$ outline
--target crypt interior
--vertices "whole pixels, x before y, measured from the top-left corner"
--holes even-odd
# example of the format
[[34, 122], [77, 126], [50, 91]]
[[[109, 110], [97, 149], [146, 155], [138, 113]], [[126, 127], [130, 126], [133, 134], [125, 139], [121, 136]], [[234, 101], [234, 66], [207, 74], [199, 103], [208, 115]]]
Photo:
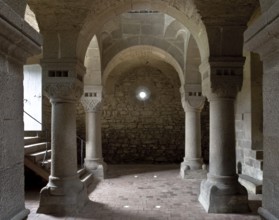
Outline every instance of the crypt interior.
[[186, 219], [256, 219], [279, 220], [279, 127], [279, 99], [277, 95], [279, 91], [279, 1], [273, 0], [116, 0], [0, 0], [0, 113], [0, 220], [37, 219], [130, 219], [134, 220], [163, 219], [173, 220]]

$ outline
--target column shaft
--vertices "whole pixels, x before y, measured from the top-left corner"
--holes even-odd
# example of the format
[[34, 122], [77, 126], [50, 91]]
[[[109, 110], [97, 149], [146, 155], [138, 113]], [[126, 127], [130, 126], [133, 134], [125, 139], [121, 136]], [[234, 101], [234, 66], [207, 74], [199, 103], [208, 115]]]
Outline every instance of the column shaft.
[[210, 101], [210, 169], [209, 171], [211, 175], [220, 176], [235, 176], [236, 170], [235, 165], [236, 161], [235, 150], [235, 137], [234, 114], [234, 99], [218, 99]]
[[76, 136], [76, 124], [75, 103], [67, 102], [52, 101], [52, 138], [51, 136], [52, 153], [51, 176], [54, 177], [66, 177], [73, 176], [77, 175], [77, 158], [76, 151], [77, 153]]
[[[192, 110], [192, 111], [186, 111], [185, 122], [186, 127], [185, 132], [185, 145], [186, 159], [192, 159], [196, 158], [200, 159], [201, 157], [201, 131], [200, 112], [201, 111], [197, 110], [196, 111]], [[201, 166], [200, 166], [196, 168], [201, 168]]]
[[207, 179], [202, 181], [199, 200], [208, 213], [241, 213], [249, 211], [247, 190], [238, 182], [238, 177], [236, 173], [235, 139], [234, 122], [234, 99], [230, 98], [217, 98], [210, 101], [210, 157], [209, 172], [207, 175]]
[[102, 157], [102, 149], [101, 130], [101, 112], [97, 111], [98, 112], [87, 112], [86, 115], [86, 159], [94, 158], [99, 159], [103, 158]]

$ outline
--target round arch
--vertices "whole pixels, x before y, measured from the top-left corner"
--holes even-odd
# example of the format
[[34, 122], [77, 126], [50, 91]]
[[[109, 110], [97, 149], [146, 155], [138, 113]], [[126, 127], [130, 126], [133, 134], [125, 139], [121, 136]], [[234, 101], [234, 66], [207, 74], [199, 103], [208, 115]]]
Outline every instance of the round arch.
[[133, 60], [139, 63], [140, 64], [145, 64], [147, 60], [151, 58], [156, 60], [160, 60], [171, 66], [178, 73], [178, 77], [180, 81], [181, 85], [182, 88], [184, 84], [185, 83], [183, 71], [180, 65], [179, 64], [170, 54], [163, 50], [157, 47], [144, 45], [145, 46], [136, 46], [130, 47], [121, 51], [111, 59], [111, 60], [104, 69], [103, 75], [102, 78], [102, 83], [104, 86], [109, 76], [117, 66], [124, 62], [128, 62]]
[[119, 15], [125, 12], [137, 10], [152, 10], [159, 11], [168, 15], [174, 18], [183, 24], [190, 31], [197, 43], [200, 53], [202, 61], [207, 61], [209, 56], [209, 49], [208, 40], [207, 36], [206, 29], [196, 8], [192, 0], [181, 1], [161, 0], [145, 1], [139, 0], [127, 1], [111, 1], [106, 4], [101, 0], [96, 2], [93, 6], [92, 13], [88, 16], [82, 29], [79, 36], [77, 46], [77, 55], [80, 59], [84, 59], [87, 48], [93, 36], [100, 31], [103, 25], [110, 20], [116, 15]]
[[[137, 46], [148, 46], [151, 48], [159, 48], [163, 51], [168, 54], [173, 58], [176, 59], [177, 63], [183, 68], [184, 62], [184, 58], [182, 53], [177, 47], [166, 40], [164, 39], [159, 39], [151, 36], [149, 37], [137, 37], [137, 41], [133, 40], [136, 39], [133, 37], [127, 38], [124, 40], [122, 39], [115, 43], [114, 44], [110, 49], [111, 52], [105, 55], [102, 60], [102, 63], [105, 68], [112, 58], [122, 51], [128, 48], [133, 48]], [[165, 51], [162, 47], [162, 45], [165, 45]], [[129, 45], [129, 47], [126, 46]]]

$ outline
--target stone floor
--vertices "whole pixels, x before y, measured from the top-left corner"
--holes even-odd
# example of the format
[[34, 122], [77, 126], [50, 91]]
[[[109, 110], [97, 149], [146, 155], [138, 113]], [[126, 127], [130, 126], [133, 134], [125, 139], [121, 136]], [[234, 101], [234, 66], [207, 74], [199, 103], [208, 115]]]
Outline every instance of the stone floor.
[[65, 219], [70, 220], [75, 219], [79, 220], [83, 219], [104, 220], [204, 220], [258, 220], [260, 219], [256, 213], [256, 211], [261, 202], [259, 197], [254, 196], [250, 196], [250, 206], [253, 212], [245, 215], [235, 214], [207, 214], [197, 200], [199, 192], [200, 180], [182, 180], [179, 176], [179, 167], [176, 165], [115, 165], [109, 167], [108, 179], [100, 182], [93, 183], [90, 189], [92, 191], [89, 196], [91, 201], [80, 213], [75, 216], [63, 217], [58, 217], [36, 214], [36, 210], [38, 206], [39, 191], [29, 189], [26, 193], [26, 206], [31, 212], [28, 219], [40, 219], [44, 220], [51, 219]]

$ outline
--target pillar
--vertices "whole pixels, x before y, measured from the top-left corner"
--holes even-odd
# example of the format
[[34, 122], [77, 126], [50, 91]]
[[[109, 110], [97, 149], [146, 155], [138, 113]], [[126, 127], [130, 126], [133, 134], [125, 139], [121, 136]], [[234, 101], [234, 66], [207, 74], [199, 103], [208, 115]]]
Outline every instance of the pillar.
[[66, 214], [78, 212], [87, 203], [88, 199], [86, 187], [79, 178], [77, 171], [77, 153], [76, 130], [76, 104], [83, 92], [83, 84], [79, 72], [83, 68], [76, 68], [76, 63], [55, 63], [55, 61], [43, 61], [42, 64], [44, 81], [43, 86], [46, 93], [51, 102], [52, 108], [51, 141], [52, 158], [51, 171], [48, 184], [41, 190], [40, 199], [40, 204], [37, 212], [40, 213], [65, 215]]
[[0, 80], [0, 170], [0, 219], [10, 219], [17, 220], [26, 219], [29, 212], [25, 207], [24, 188], [24, 142], [23, 107], [23, 67], [27, 58], [41, 52], [41, 48], [42, 40], [39, 34], [26, 23], [23, 18], [26, 5], [25, 1], [18, 2], [14, 1], [0, 1]]
[[238, 182], [238, 176], [236, 173], [235, 135], [234, 104], [237, 93], [240, 90], [243, 76], [243, 70], [244, 58], [240, 57], [223, 58], [211, 58], [210, 66], [202, 66], [201, 71], [203, 75], [203, 92], [207, 97], [210, 103], [210, 149], [209, 172], [207, 175], [207, 179], [202, 181], [200, 191], [199, 200], [207, 212], [212, 213], [241, 213], [249, 211], [247, 190]]
[[105, 178], [106, 164], [103, 160], [102, 151], [102, 143], [101, 128], [102, 106], [102, 86], [86, 86], [83, 97], [82, 96], [81, 103], [83, 104], [86, 114], [86, 151], [85, 164], [85, 168], [94, 175], [95, 178], [101, 179]]
[[279, 104], [279, 96], [278, 98], [279, 90], [279, 44], [278, 40], [279, 32], [279, 1], [273, 0], [269, 0], [267, 1], [261, 0], [262, 14], [246, 31], [244, 35], [245, 49], [251, 51], [258, 53], [263, 63], [263, 148], [264, 152], [263, 165], [263, 192], [262, 207], [260, 207], [258, 211], [262, 219], [269, 220], [279, 220], [279, 177], [278, 173], [279, 161], [279, 152], [278, 148], [279, 138], [279, 110], [278, 112]]
[[189, 85], [185, 87], [186, 92], [182, 96], [182, 104], [185, 111], [185, 155], [184, 160], [181, 164], [180, 174], [182, 178], [188, 178], [193, 176], [193, 171], [202, 170], [203, 161], [202, 157], [201, 146], [201, 125], [200, 114], [202, 109], [204, 105], [205, 99], [202, 95], [201, 90], [201, 85]]

